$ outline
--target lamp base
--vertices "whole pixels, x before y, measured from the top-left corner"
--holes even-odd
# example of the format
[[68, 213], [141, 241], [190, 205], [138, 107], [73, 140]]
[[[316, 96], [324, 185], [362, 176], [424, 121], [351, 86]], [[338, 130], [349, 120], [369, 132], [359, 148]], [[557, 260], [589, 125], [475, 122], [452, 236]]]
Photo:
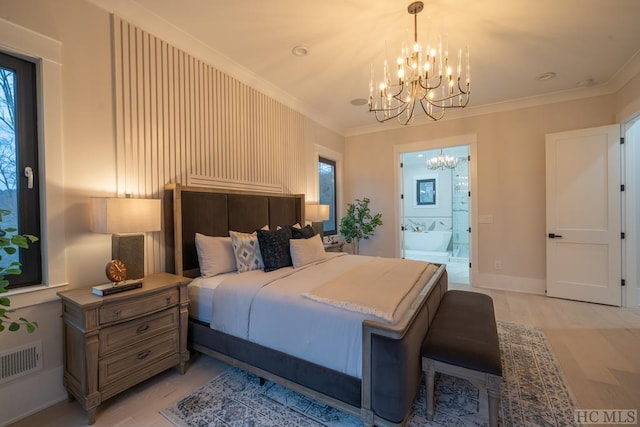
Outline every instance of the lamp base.
[[313, 229], [315, 234], [319, 234], [321, 239], [323, 238], [323, 222], [317, 222], [313, 221], [315, 222], [311, 222], [312, 229]]
[[112, 259], [118, 259], [124, 262], [127, 269], [126, 279], [139, 279], [144, 277], [144, 235], [140, 234], [112, 234]]

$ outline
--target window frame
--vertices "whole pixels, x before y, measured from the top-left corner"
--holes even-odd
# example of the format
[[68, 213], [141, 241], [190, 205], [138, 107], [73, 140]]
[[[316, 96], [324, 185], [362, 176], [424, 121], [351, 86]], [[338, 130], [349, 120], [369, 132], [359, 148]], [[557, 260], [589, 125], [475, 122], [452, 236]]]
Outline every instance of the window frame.
[[0, 19], [0, 32], [3, 36], [0, 46], [3, 52], [33, 61], [36, 65], [36, 77], [38, 85], [37, 100], [39, 139], [39, 169], [41, 173], [39, 177], [40, 192], [41, 234], [40, 238], [42, 261], [42, 284], [12, 289], [5, 295], [11, 297], [11, 309], [18, 309], [58, 300], [57, 292], [64, 286], [68, 285], [65, 215], [68, 211], [64, 191], [64, 160], [62, 130], [63, 119], [62, 72], [62, 42], [9, 21]]
[[[28, 234], [40, 237], [41, 233], [39, 182], [40, 171], [39, 162], [39, 141], [37, 101], [38, 97], [37, 76], [35, 63], [0, 50], [0, 67], [10, 70], [15, 74], [14, 102], [15, 106], [15, 122], [14, 126], [16, 166], [16, 212], [11, 212], [17, 216], [19, 234]], [[40, 241], [30, 243], [29, 250], [19, 248], [19, 260], [21, 264], [22, 274], [4, 277], [10, 283], [7, 289], [14, 289], [34, 285], [42, 284], [42, 258]], [[32, 188], [28, 188], [28, 182], [23, 173], [26, 167], [32, 168], [34, 175]]]
[[321, 191], [320, 188], [320, 168], [319, 164], [321, 163], [329, 165], [333, 168], [333, 208], [334, 228], [327, 231], [324, 227], [329, 220], [323, 222], [323, 235], [338, 235], [338, 218], [337, 214], [338, 210], [337, 208], [338, 202], [338, 174], [337, 161], [328, 158], [328, 157], [319, 154], [318, 159], [318, 199], [320, 204], [324, 203], [320, 198]]

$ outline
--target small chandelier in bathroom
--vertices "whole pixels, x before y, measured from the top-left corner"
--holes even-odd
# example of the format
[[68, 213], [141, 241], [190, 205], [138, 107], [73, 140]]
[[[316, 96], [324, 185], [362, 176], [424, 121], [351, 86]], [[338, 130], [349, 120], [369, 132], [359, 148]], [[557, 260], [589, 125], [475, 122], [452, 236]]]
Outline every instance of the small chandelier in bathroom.
[[431, 158], [427, 160], [427, 168], [431, 170], [444, 169], [453, 169], [457, 166], [458, 160], [456, 157], [448, 155], [444, 155], [441, 148], [439, 155]]

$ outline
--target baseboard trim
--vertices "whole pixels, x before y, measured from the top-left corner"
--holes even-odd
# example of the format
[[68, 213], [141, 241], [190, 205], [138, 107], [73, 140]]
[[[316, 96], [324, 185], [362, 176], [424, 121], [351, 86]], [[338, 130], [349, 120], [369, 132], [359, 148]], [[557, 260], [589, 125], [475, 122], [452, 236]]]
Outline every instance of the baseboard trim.
[[475, 287], [489, 289], [501, 290], [533, 294], [542, 295], [546, 295], [546, 280], [492, 274], [478, 274], [473, 278], [475, 279], [472, 284]]

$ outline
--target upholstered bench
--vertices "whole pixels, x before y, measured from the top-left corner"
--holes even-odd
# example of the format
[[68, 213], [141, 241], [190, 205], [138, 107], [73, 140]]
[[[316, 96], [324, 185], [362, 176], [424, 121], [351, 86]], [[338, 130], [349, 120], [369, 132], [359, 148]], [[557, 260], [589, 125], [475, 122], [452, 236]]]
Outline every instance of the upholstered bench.
[[450, 290], [444, 296], [422, 345], [422, 368], [426, 378], [427, 417], [432, 420], [434, 412], [434, 381], [435, 371], [466, 379], [479, 388], [481, 392], [486, 389], [488, 400], [490, 426], [497, 426], [502, 376], [501, 355], [492, 299], [486, 295], [473, 292]]

